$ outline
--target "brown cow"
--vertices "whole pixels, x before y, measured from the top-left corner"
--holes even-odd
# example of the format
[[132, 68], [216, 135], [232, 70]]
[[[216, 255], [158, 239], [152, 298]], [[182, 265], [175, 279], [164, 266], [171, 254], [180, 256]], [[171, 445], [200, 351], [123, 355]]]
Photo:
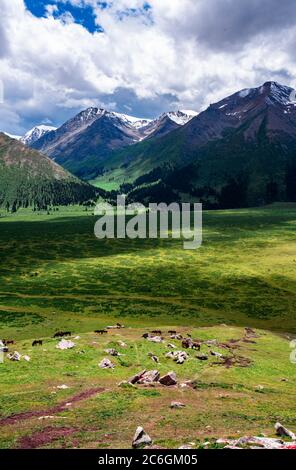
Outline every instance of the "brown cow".
[[32, 343], [32, 347], [40, 345], [38, 346], [41, 346], [43, 345], [43, 341], [41, 340], [34, 340]]

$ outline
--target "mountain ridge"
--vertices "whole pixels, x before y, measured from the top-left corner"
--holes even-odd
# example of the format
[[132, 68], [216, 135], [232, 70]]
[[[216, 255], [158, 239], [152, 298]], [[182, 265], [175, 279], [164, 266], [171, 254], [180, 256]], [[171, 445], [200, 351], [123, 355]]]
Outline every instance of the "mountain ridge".
[[79, 177], [88, 180], [95, 178], [100, 173], [101, 161], [105, 161], [114, 150], [131, 146], [150, 137], [158, 137], [166, 134], [188, 122], [193, 116], [193, 110], [189, 116], [181, 111], [165, 113], [155, 120], [144, 119], [109, 111], [102, 108], [93, 107], [82, 111], [55, 130], [46, 133], [29, 145], [35, 149], [47, 155]]
[[208, 207], [229, 207], [259, 205], [276, 200], [291, 200], [295, 197], [293, 187], [296, 183], [293, 176], [296, 163], [296, 106], [293, 89], [274, 82], [266, 82], [260, 87], [242, 90], [231, 95], [210, 106], [184, 126], [175, 130], [164, 136], [137, 144], [130, 148], [114, 152], [101, 170], [101, 175], [96, 179], [95, 184], [102, 187], [112, 181], [113, 188], [121, 186], [130, 192], [130, 197], [135, 199], [156, 198], [165, 193], [164, 187], [172, 198], [180, 199], [184, 194], [188, 198], [201, 201]]

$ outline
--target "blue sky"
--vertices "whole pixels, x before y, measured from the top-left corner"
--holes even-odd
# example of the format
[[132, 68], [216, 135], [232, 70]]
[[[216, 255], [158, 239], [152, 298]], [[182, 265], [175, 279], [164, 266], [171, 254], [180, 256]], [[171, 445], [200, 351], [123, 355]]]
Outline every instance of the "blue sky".
[[268, 80], [275, 80], [296, 88], [295, 35], [296, 0], [200, 0], [1, 0], [0, 37], [0, 79], [4, 88], [4, 102], [0, 104], [0, 130], [20, 135], [36, 124], [46, 123], [58, 126], [87, 106], [97, 106], [141, 117], [153, 118], [165, 111], [180, 109], [202, 110], [210, 104], [241, 89], [258, 86]]
[[[95, 22], [95, 18], [92, 7], [90, 6], [79, 7], [79, 6], [72, 5], [68, 2], [63, 2], [52, 0], [25, 0], [25, 4], [27, 8], [31, 13], [37, 17], [46, 17], [46, 7], [49, 5], [55, 5], [58, 10], [52, 15], [57, 19], [67, 12], [71, 14], [74, 19], [76, 23], [80, 24], [84, 27], [91, 33], [102, 30]], [[101, 7], [103, 8], [107, 6], [107, 2], [102, 2]]]

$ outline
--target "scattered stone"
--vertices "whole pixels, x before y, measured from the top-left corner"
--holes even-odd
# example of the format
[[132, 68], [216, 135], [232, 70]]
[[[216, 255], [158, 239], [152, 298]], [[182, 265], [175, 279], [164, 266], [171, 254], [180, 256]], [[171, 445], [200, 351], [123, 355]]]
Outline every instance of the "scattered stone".
[[125, 326], [118, 323], [117, 324], [112, 326], [108, 326], [105, 328], [110, 329], [120, 329], [125, 328]]
[[180, 388], [185, 389], [183, 388], [187, 388], [190, 386], [186, 383], [180, 383], [179, 387], [180, 385]]
[[146, 372], [146, 370], [144, 370], [139, 373], [135, 375], [128, 380], [128, 383], [132, 384], [136, 384]]
[[171, 351], [165, 355], [165, 357], [173, 359], [177, 364], [182, 364], [188, 359], [189, 355], [184, 351]]
[[63, 339], [57, 344], [56, 348], [60, 349], [61, 350], [71, 349], [75, 347], [75, 343], [70, 340], [67, 340]]
[[204, 448], [208, 448], [208, 446], [212, 443], [208, 441], [207, 441], [201, 444]]
[[258, 392], [262, 392], [264, 390], [264, 386], [260, 385], [257, 385], [255, 388], [256, 391]]
[[132, 445], [133, 448], [138, 448], [146, 446], [150, 446], [152, 444], [152, 440], [148, 434], [144, 431], [143, 427], [139, 427], [141, 426], [137, 427], [133, 440]]
[[23, 359], [28, 362], [29, 362], [31, 358], [29, 357], [31, 356], [25, 355], [24, 354]]
[[190, 450], [192, 449], [192, 445], [188, 444], [186, 444], [181, 446], [177, 449], [184, 450]]
[[21, 357], [21, 355], [16, 351], [13, 353], [11, 353], [7, 354], [7, 358], [10, 360], [15, 361], [20, 361]]
[[175, 357], [174, 351], [173, 353], [172, 351], [165, 354], [166, 359], [167, 358], [174, 359]]
[[208, 346], [216, 345], [217, 343], [217, 339], [212, 339], [214, 340], [208, 340], [203, 343], [206, 344]]
[[170, 408], [175, 409], [181, 409], [185, 407], [186, 405], [180, 402], [178, 402], [172, 401], [170, 407]]
[[183, 336], [180, 334], [173, 334], [169, 337], [172, 339], [179, 340], [183, 339]]
[[77, 336], [73, 339], [77, 340], [81, 339], [80, 336]]
[[223, 355], [222, 354], [211, 350], [210, 353], [212, 356], [220, 358], [223, 358]]
[[208, 360], [208, 355], [204, 354], [200, 354], [202, 355], [198, 355], [195, 357], [199, 360], [204, 361]]
[[62, 390], [66, 389], [70, 389], [68, 388], [70, 387], [64, 384], [62, 385], [60, 385], [55, 388], [59, 389], [63, 389]]
[[100, 362], [99, 367], [103, 369], [112, 369], [116, 366], [107, 358], [105, 358]]
[[164, 342], [163, 338], [159, 336], [154, 336], [156, 337], [147, 337], [147, 340], [151, 342], [158, 343], [162, 343]]
[[156, 363], [159, 363], [159, 358], [155, 355], [152, 353], [148, 353], [148, 355], [152, 360], [153, 361]]
[[152, 371], [148, 371], [143, 374], [138, 381], [139, 384], [149, 384], [154, 382], [158, 382], [160, 375], [159, 371], [155, 370], [150, 370]]
[[220, 445], [224, 445], [224, 449], [241, 449], [245, 448], [256, 449], [254, 448], [261, 449], [280, 449], [284, 448], [284, 442], [281, 440], [272, 438], [260, 437], [252, 437], [246, 436], [240, 438], [236, 440], [228, 439], [219, 439], [215, 442]]
[[283, 437], [287, 437], [291, 438], [291, 440], [295, 441], [296, 439], [296, 438], [295, 434], [283, 426], [281, 423], [277, 422], [275, 425], [275, 430], [277, 435]]
[[176, 372], [171, 371], [160, 378], [159, 381], [162, 385], [168, 386], [172, 386], [177, 384]]
[[114, 357], [120, 356], [121, 354], [119, 352], [112, 348], [113, 349], [106, 349], [105, 352], [110, 355]]
[[123, 348], [127, 347], [127, 344], [120, 340], [119, 340], [117, 344], [121, 347]]
[[46, 415], [47, 416], [42, 416], [38, 417], [38, 421], [39, 420], [54, 419], [55, 417], [56, 416]]

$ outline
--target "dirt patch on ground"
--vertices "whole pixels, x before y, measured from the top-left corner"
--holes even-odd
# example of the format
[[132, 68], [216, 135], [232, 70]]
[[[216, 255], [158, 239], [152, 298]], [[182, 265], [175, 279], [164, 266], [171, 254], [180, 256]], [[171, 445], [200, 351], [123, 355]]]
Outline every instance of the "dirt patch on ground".
[[252, 361], [248, 358], [241, 356], [234, 356], [230, 357], [224, 358], [220, 361], [222, 362], [217, 362], [214, 364], [225, 366], [226, 368], [230, 368], [234, 366], [241, 367], [249, 367], [252, 363]]
[[56, 428], [50, 426], [45, 428], [41, 431], [36, 432], [30, 436], [23, 437], [18, 441], [17, 448], [24, 449], [33, 449], [41, 447], [51, 443], [53, 441], [63, 437], [68, 436], [78, 431], [76, 430], [78, 429], [66, 427]]
[[19, 421], [26, 420], [36, 417], [40, 417], [46, 415], [50, 415], [58, 413], [67, 409], [67, 404], [69, 403], [73, 404], [89, 398], [99, 393], [101, 393], [106, 390], [101, 387], [89, 389], [74, 396], [70, 397], [66, 400], [54, 406], [45, 410], [40, 410], [24, 412], [17, 414], [12, 415], [2, 419], [0, 419], [0, 426], [9, 425], [13, 424]]

